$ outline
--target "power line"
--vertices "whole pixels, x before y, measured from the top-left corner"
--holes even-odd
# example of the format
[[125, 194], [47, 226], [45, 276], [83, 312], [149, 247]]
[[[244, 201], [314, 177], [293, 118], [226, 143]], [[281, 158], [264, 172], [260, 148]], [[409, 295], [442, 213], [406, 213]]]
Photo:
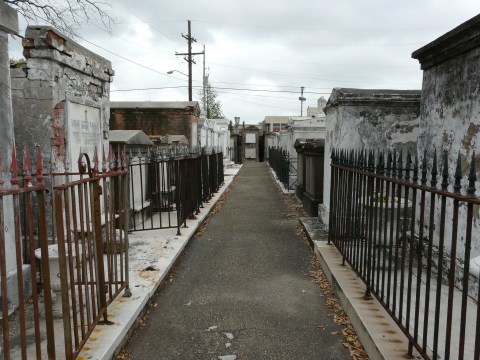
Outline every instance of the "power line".
[[[259, 89], [238, 88], [230, 87], [216, 87], [212, 86], [212, 89], [217, 90], [223, 90], [246, 91], [255, 92], [278, 93], [287, 93], [296, 94], [299, 92], [297, 91], [281, 90]], [[123, 89], [111, 90], [111, 92], [122, 92], [134, 91], [157, 90], [169, 89], [180, 88], [185, 88], [189, 86], [175, 86], [173, 87], [155, 87], [141, 88]], [[320, 95], [329, 94], [332, 92], [319, 92], [305, 91], [306, 94], [315, 94]], [[194, 84], [193, 88], [198, 88], [199, 90], [203, 86], [195, 86]]]
[[154, 69], [144, 65], [136, 62], [123, 56], [118, 54], [103, 47], [83, 38], [79, 36], [77, 36], [79, 39], [90, 44], [99, 48], [109, 53], [125, 60], [138, 66], [164, 76], [175, 79], [184, 81], [185, 80], [174, 76], [171, 76], [167, 74]]
[[213, 23], [225, 25], [238, 26], [244, 27], [263, 28], [271, 29], [294, 30], [317, 31], [340, 32], [355, 32], [362, 31], [369, 32], [402, 31], [434, 31], [445, 30], [445, 27], [431, 28], [375, 28], [352, 28], [348, 29], [334, 28], [303, 27], [274, 26], [272, 25], [255, 25], [243, 23], [232, 23], [219, 21], [201, 20], [191, 20], [193, 21], [203, 23]]
[[[210, 63], [210, 64], [224, 67], [241, 69], [248, 71], [265, 73], [270, 74], [280, 75], [284, 76], [301, 78], [313, 80], [328, 81], [333, 82], [354, 83], [358, 81], [354, 80], [348, 80], [328, 79], [324, 78], [312, 77], [306, 74], [292, 73], [273, 71], [248, 68], [238, 66], [230, 65], [215, 63]], [[372, 78], [365, 78], [365, 80], [372, 80]], [[391, 82], [383, 82], [388, 84]], [[373, 80], [378, 83], [374, 78]]]
[[175, 43], [181, 44], [177, 39], [173, 39], [159, 30], [152, 26], [151, 25], [150, 23], [146, 21], [137, 13], [131, 9], [129, 8], [118, 0], [115, 1], [118, 3], [128, 11], [132, 13], [140, 20], [144, 23], [149, 25], [152, 29], [160, 34], [166, 38], [166, 39]]

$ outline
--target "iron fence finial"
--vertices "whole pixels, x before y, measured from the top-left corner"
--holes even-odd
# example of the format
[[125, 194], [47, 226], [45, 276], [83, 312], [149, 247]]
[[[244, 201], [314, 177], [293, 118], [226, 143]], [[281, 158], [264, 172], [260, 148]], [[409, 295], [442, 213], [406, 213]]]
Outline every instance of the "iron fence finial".
[[27, 188], [32, 180], [32, 175], [31, 177], [32, 170], [30, 158], [28, 149], [26, 144], [24, 145], [23, 158], [23, 167], [24, 183], [24, 187]]
[[461, 156], [460, 151], [458, 152], [456, 168], [454, 178], [455, 176], [455, 182], [453, 188], [455, 193], [459, 194], [461, 190], [462, 186], [461, 185], [462, 176], [461, 163]]
[[41, 149], [40, 145], [37, 145], [37, 149], [36, 168], [36, 174], [37, 184], [42, 184], [42, 186], [44, 181], [43, 170], [43, 161], [41, 153]]
[[475, 193], [476, 189], [475, 187], [475, 183], [477, 179], [476, 173], [475, 158], [475, 151], [473, 151], [471, 160], [469, 176], [468, 177], [469, 183], [467, 189], [467, 196], [471, 197], [475, 197]]
[[410, 180], [410, 176], [412, 161], [410, 151], [407, 151], [406, 165], [405, 170], [406, 168], [405, 175], [404, 179], [408, 181]]
[[433, 162], [431, 174], [432, 177], [430, 182], [431, 186], [435, 188], [438, 182], [437, 179], [438, 172], [437, 159], [437, 152], [435, 147], [434, 151]]
[[397, 176], [400, 180], [403, 176], [403, 153], [402, 149], [400, 149], [398, 161], [398, 166], [397, 164], [398, 171]]
[[422, 161], [422, 172], [421, 176], [422, 176], [420, 180], [422, 185], [426, 185], [427, 181], [427, 151], [425, 148], [424, 153], [424, 155]]
[[448, 179], [449, 175], [448, 166], [448, 155], [447, 151], [444, 151], [443, 162], [443, 166], [442, 179], [441, 188], [446, 191], [448, 188]]
[[105, 147], [103, 145], [102, 147], [102, 172], [105, 173], [107, 172], [107, 163], [105, 151]]
[[413, 176], [412, 181], [415, 183], [417, 183], [419, 179], [418, 174], [419, 169], [419, 165], [418, 156], [415, 156], [415, 159], [413, 171]]
[[18, 188], [19, 181], [18, 176], [18, 164], [16, 158], [16, 154], [15, 143], [13, 143], [12, 146], [12, 158], [10, 168], [11, 177], [10, 182], [12, 186], [13, 190]]

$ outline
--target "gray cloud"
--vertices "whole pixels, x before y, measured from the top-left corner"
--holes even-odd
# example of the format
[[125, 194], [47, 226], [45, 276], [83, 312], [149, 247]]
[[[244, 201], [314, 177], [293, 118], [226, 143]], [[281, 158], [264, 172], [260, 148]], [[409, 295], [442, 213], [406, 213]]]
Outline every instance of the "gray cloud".
[[[333, 87], [420, 89], [422, 75], [417, 62], [410, 57], [412, 52], [479, 13], [480, 7], [478, 0], [463, 0], [454, 4], [450, 1], [438, 0], [396, 2], [376, 0], [357, 1], [353, 0], [335, 1], [279, 0], [272, 2], [246, 0], [240, 1], [176, 1], [160, 2], [152, 0], [133, 2], [125, 0], [111, 1], [111, 13], [116, 20], [111, 35], [95, 26], [84, 26], [80, 36], [91, 43], [79, 41], [92, 50], [111, 60], [116, 72], [112, 89], [112, 100], [186, 100], [186, 77], [177, 73], [172, 78], [164, 74], [172, 68], [187, 73], [187, 65], [183, 59], [175, 56], [175, 51], [186, 52], [186, 41], [180, 36], [187, 33], [187, 18], [192, 20], [193, 35], [197, 40], [193, 50], [201, 52], [202, 44], [206, 44], [206, 60], [211, 83], [216, 87], [225, 115], [230, 118], [239, 116], [248, 123], [256, 123], [268, 115], [295, 115], [300, 113], [299, 93], [301, 85], [306, 87], [307, 106], [315, 106], [317, 98], [322, 95], [327, 97]], [[202, 86], [202, 57], [197, 55], [194, 70], [194, 86]], [[296, 93], [266, 92], [248, 92], [234, 89], [242, 88], [276, 91], [292, 91]], [[159, 88], [163, 89], [124, 92], [114, 91], [141, 88]], [[135, 65], [131, 61], [142, 64], [149, 69]], [[96, 44], [110, 51], [103, 50], [91, 44]], [[124, 60], [115, 53], [132, 61]]]

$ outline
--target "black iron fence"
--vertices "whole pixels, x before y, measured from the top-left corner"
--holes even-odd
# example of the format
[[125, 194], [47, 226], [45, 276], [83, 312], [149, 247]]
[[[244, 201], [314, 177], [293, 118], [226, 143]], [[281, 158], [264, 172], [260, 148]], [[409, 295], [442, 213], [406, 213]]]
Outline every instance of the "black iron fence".
[[243, 162], [243, 147], [241, 146], [237, 146], [235, 147], [229, 147], [227, 148], [228, 154], [228, 158], [233, 161], [237, 164], [242, 164]]
[[168, 228], [177, 228], [179, 233], [182, 225], [186, 225], [186, 221], [200, 211], [204, 202], [208, 201], [224, 182], [223, 163], [223, 153], [211, 148], [207, 148], [190, 150], [186, 148], [164, 149], [156, 148], [144, 154], [140, 154], [130, 159], [130, 206], [131, 230], [146, 230]]
[[[471, 265], [472, 245], [479, 244], [478, 219], [478, 208], [480, 201], [476, 195], [476, 183], [475, 154], [469, 164], [459, 154], [456, 160], [443, 153], [440, 176], [435, 152], [429, 162], [426, 152], [421, 162], [417, 156], [413, 161], [409, 153], [404, 160], [402, 153], [376, 153], [372, 151], [334, 150], [332, 156], [329, 238], [342, 254], [344, 260], [353, 268], [366, 284], [365, 297], [375, 296], [407, 336], [409, 342], [408, 353], [412, 354], [414, 347], [425, 359], [480, 359], [480, 320], [478, 282], [480, 272]], [[468, 169], [468, 180], [463, 178], [461, 169]], [[449, 172], [449, 163], [457, 170]]]
[[269, 147], [269, 157], [268, 161], [270, 166], [275, 172], [278, 179], [283, 185], [285, 189], [290, 190], [294, 189], [294, 187], [297, 181], [296, 179], [297, 171], [294, 165], [291, 160], [289, 153], [281, 148], [275, 147]]

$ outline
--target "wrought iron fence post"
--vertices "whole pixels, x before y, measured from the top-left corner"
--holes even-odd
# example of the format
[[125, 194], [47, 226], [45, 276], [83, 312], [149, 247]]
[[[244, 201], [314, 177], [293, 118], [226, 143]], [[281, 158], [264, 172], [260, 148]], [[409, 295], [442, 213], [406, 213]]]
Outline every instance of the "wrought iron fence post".
[[[122, 209], [121, 216], [123, 216], [123, 228], [125, 247], [125, 277], [126, 287], [124, 291], [123, 297], [131, 297], [132, 293], [129, 284], [129, 215], [128, 211], [129, 207], [128, 205], [129, 201], [129, 171], [125, 174], [121, 175], [120, 180], [122, 184], [121, 192], [120, 196], [122, 197]], [[129, 170], [129, 162], [126, 158], [125, 147], [124, 150], [125, 165], [124, 169]]]

